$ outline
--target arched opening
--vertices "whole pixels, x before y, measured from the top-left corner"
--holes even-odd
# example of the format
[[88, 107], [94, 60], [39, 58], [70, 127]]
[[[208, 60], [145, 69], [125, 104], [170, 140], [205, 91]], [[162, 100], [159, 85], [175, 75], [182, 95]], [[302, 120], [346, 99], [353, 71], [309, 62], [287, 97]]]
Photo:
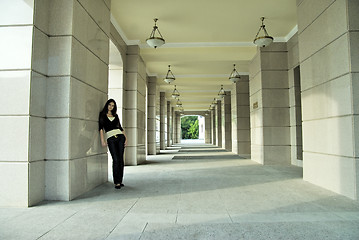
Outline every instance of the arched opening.
[[205, 135], [205, 120], [203, 116], [199, 115], [186, 115], [181, 117], [181, 142], [184, 140], [196, 140], [204, 143]]
[[[123, 66], [123, 61], [120, 53], [118, 49], [114, 43], [110, 39], [109, 49], [109, 53], [108, 86], [108, 98], [111, 98], [115, 100], [117, 104], [117, 113], [122, 124], [123, 122]], [[110, 154], [108, 151], [108, 181], [113, 182], [112, 171], [112, 159]]]

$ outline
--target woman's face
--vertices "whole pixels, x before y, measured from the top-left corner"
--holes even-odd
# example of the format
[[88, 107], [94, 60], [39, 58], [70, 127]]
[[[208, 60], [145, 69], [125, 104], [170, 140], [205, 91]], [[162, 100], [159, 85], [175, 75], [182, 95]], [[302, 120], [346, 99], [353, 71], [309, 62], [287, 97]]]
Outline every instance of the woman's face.
[[110, 102], [108, 105], [108, 111], [112, 111], [115, 105], [114, 106], [114, 102]]

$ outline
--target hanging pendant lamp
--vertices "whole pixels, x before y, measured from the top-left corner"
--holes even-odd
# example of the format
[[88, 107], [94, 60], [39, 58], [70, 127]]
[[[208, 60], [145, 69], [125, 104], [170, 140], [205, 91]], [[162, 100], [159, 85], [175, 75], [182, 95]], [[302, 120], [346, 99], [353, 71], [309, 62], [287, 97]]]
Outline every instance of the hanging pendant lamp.
[[226, 94], [223, 88], [223, 85], [221, 85], [221, 88], [218, 94], [219, 98], [218, 100], [219, 100], [225, 96]]
[[[263, 17], [261, 17], [262, 25], [261, 25], [253, 42], [256, 45], [260, 47], [265, 47], [269, 45], [273, 42], [273, 37], [269, 36], [265, 27], [264, 23], [263, 23], [265, 18]], [[263, 30], [264, 34], [263, 36], [258, 36], [261, 30]]]
[[229, 77], [229, 80], [234, 83], [238, 82], [240, 80], [240, 76], [235, 67], [235, 64], [233, 64], [233, 66], [234, 68]]
[[176, 88], [176, 84], [173, 92], [171, 96], [173, 97], [171, 98], [177, 98], [181, 95], [180, 94]]
[[179, 98], [178, 97], [176, 104], [177, 107], [182, 107], [182, 104]]
[[164, 79], [165, 82], [169, 84], [175, 80], [175, 77], [170, 69], [170, 65], [168, 65], [168, 69], [169, 68], [166, 75]]
[[[165, 45], [165, 41], [158, 28], [156, 22], [157, 24], [158, 19], [156, 17], [154, 20], [155, 24], [149, 38], [145, 40], [150, 47], [155, 48], [162, 46], [164, 43]], [[156, 37], [155, 35], [157, 31], [159, 36]]]

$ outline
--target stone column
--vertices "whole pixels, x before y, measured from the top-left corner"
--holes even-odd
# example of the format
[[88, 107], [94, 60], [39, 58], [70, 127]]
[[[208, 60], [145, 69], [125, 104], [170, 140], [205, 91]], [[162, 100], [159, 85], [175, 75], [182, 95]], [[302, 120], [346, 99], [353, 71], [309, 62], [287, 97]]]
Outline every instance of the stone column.
[[145, 162], [145, 118], [145, 110], [147, 107], [145, 103], [146, 93], [146, 78], [147, 80], [145, 65], [140, 55], [140, 50], [138, 46], [133, 45], [128, 47], [127, 52], [127, 59], [125, 68], [126, 74], [126, 78], [124, 84], [125, 91], [124, 92], [124, 113], [125, 115], [123, 124], [128, 138], [128, 143], [125, 149], [125, 165], [137, 165]]
[[250, 106], [251, 128], [251, 159], [262, 164], [290, 164], [290, 141], [288, 87], [288, 68], [286, 43], [273, 43], [269, 46], [264, 48], [258, 48], [257, 54], [250, 64], [250, 77], [249, 81], [250, 89]]
[[232, 85], [231, 103], [232, 125], [232, 152], [247, 158], [250, 158], [251, 141], [250, 134], [250, 129], [249, 96], [249, 75], [242, 75], [240, 81]]
[[232, 149], [232, 135], [231, 137], [232, 132], [231, 125], [232, 127], [231, 118], [231, 92], [229, 91], [225, 91], [225, 95], [222, 100], [222, 105], [221, 109], [222, 109], [221, 113], [222, 121], [222, 148], [227, 149], [225, 150], [231, 151]]
[[221, 106], [221, 102], [222, 101], [218, 100], [215, 108], [216, 120], [216, 133], [217, 145], [218, 147], [222, 147], [222, 121]]
[[165, 146], [170, 147], [172, 144], [172, 115], [171, 110], [172, 110], [171, 106], [171, 102], [169, 101], [167, 101], [167, 117], [166, 115], [167, 121], [167, 145]]
[[216, 121], [215, 118], [216, 120], [215, 113], [215, 109], [214, 109], [210, 111], [211, 117], [211, 132], [212, 140], [212, 144], [215, 145], [217, 144], [216, 135], [216, 124], [215, 126]]
[[167, 131], [166, 133], [167, 127], [167, 104], [165, 96], [165, 92], [160, 92], [160, 148], [161, 150], [165, 150], [166, 149], [167, 141]]
[[171, 136], [172, 142], [174, 145], [177, 141], [176, 140], [176, 133], [175, 135], [176, 127], [176, 121], [175, 123], [176, 119], [175, 109], [173, 106], [171, 109], [171, 134], [172, 132]]
[[148, 88], [147, 111], [147, 139], [148, 155], [156, 155], [157, 151], [156, 150], [156, 93], [157, 85], [156, 81], [157, 81], [156, 77], [148, 77], [148, 85], [147, 83]]
[[209, 143], [208, 144], [212, 143], [212, 139], [211, 134], [212, 130], [211, 129], [211, 115], [210, 113], [206, 113], [205, 118], [205, 143]]
[[353, 199], [358, 199], [359, 193], [359, 169], [358, 165], [359, 149], [359, 103], [358, 99], [359, 87], [359, 24], [358, 20], [359, 2], [355, 0], [337, 0], [312, 4], [314, 1], [298, 1], [298, 29], [300, 66], [301, 76], [303, 132], [303, 179]]
[[303, 167], [302, 144], [302, 127], [301, 104], [301, 97], [299, 56], [298, 37], [297, 33], [287, 42], [288, 56], [288, 70], [289, 92], [289, 100], [290, 122], [290, 131], [291, 139], [290, 137], [291, 153], [291, 164]]
[[179, 112], [178, 111], [176, 115], [176, 119], [177, 125], [176, 123], [177, 133], [177, 143], [181, 143], [182, 136], [181, 125], [181, 116]]

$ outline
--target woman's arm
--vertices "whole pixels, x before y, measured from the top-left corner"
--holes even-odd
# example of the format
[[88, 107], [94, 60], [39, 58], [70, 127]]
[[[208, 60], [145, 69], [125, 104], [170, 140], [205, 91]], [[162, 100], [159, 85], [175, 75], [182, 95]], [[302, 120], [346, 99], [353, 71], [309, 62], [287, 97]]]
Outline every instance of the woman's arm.
[[106, 143], [104, 136], [104, 132], [102, 128], [100, 131], [101, 145], [104, 147], [108, 146], [107, 145], [107, 141]]
[[125, 143], [124, 143], [126, 147], [127, 145], [127, 137], [124, 129], [122, 129], [122, 132], [125, 137]]

